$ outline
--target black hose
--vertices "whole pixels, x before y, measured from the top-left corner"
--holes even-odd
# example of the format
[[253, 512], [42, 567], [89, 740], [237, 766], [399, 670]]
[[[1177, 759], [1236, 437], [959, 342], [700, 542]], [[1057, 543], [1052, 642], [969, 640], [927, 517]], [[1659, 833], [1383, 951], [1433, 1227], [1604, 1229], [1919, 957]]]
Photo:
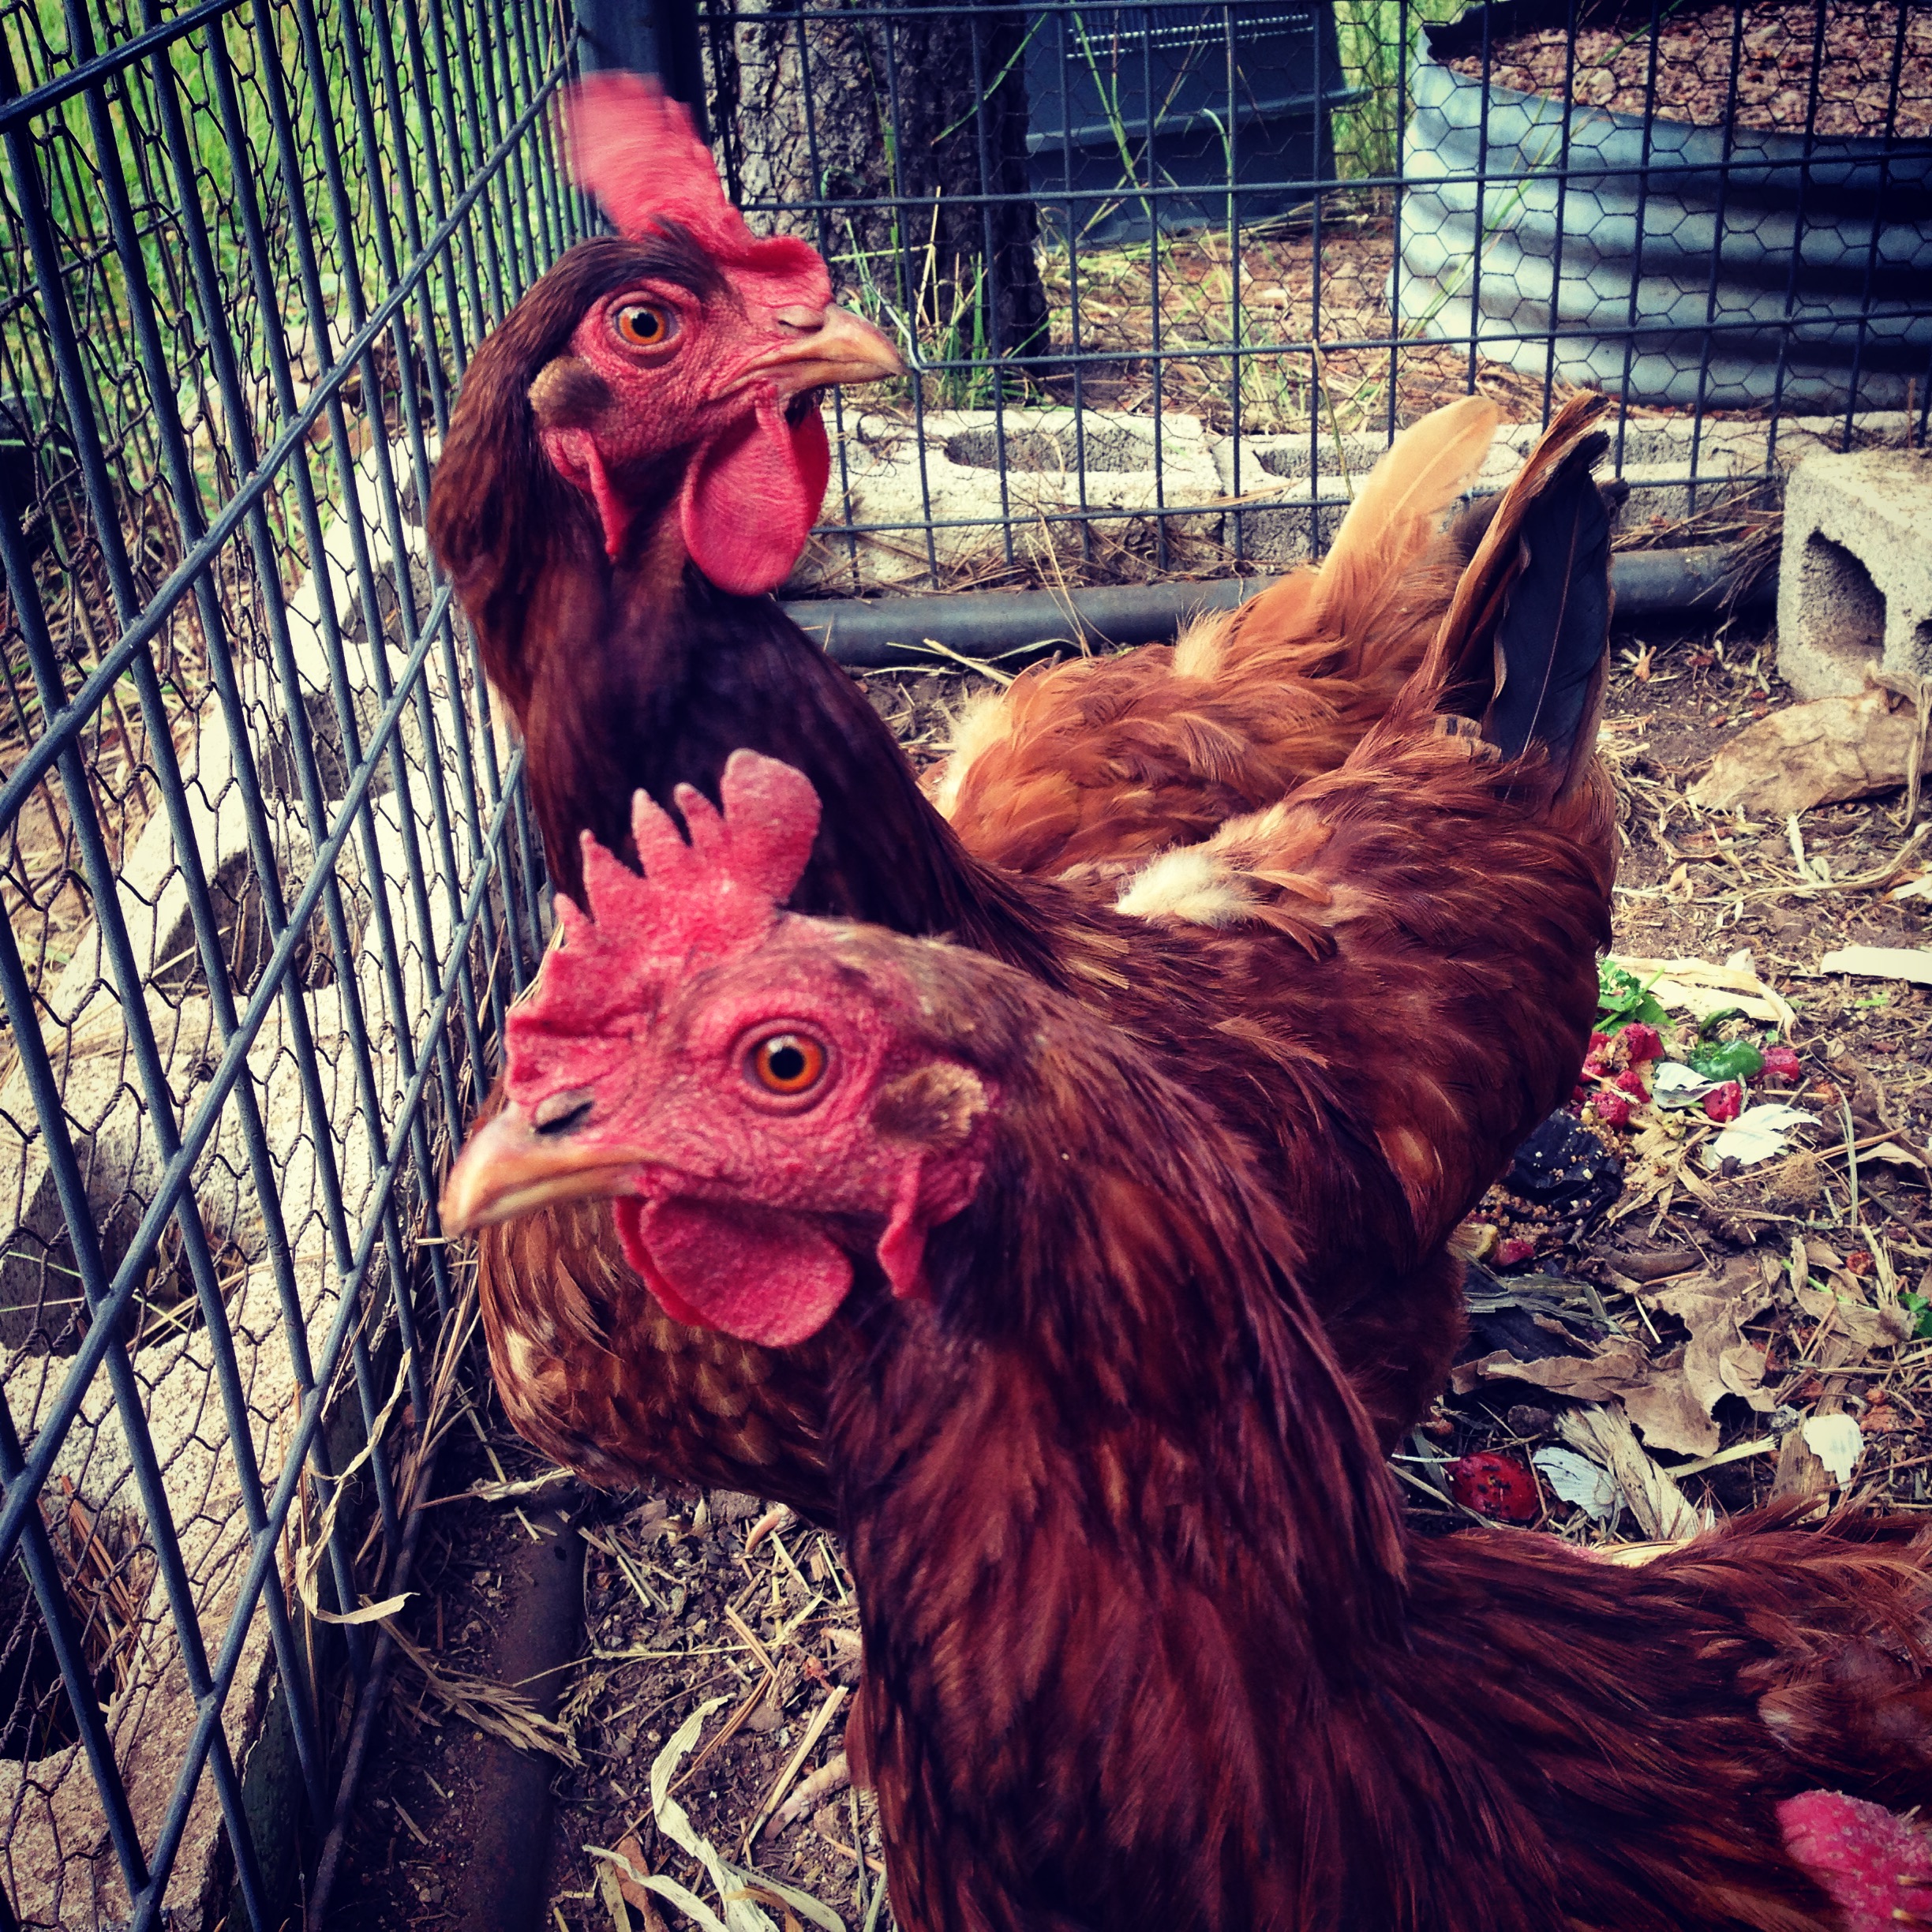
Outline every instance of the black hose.
[[[1232, 607], [1277, 579], [1269, 576], [1052, 592], [1002, 592], [793, 601], [784, 606], [788, 616], [826, 645], [833, 658], [851, 667], [868, 668], [934, 662], [930, 642], [957, 656], [1004, 665], [1081, 646], [1099, 650], [1171, 639], [1190, 616]], [[1620, 552], [1612, 558], [1612, 579], [1618, 620], [1715, 614], [1731, 599], [1739, 569], [1737, 553], [1728, 545]], [[1739, 587], [1739, 608], [1767, 603], [1775, 593], [1775, 574], [1765, 573]]]

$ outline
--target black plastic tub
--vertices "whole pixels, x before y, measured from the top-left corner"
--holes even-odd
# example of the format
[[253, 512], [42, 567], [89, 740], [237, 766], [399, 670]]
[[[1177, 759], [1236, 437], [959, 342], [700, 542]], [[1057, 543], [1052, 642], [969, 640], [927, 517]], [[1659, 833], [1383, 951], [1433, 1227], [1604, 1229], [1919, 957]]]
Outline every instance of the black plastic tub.
[[[1030, 16], [1026, 53], [1031, 184], [1049, 227], [1087, 242], [1110, 242], [1229, 222], [1232, 181], [1236, 219], [1251, 221], [1289, 212], [1335, 175], [1330, 110], [1354, 98], [1344, 89], [1331, 0], [1227, 0], [1223, 5], [1112, 5], [1043, 11]], [[1054, 200], [1070, 191], [1097, 191], [1075, 200]]]
[[[1899, 407], [1932, 365], [1932, 143], [1709, 129], [1595, 109], [1479, 81], [1446, 65], [1529, 28], [1567, 25], [1574, 16], [1561, 0], [1498, 0], [1428, 30], [1413, 66], [1395, 302], [1402, 323], [1432, 338], [1476, 342], [1483, 355], [1538, 376], [1552, 365], [1556, 378], [1672, 406], [1834, 410]], [[1588, 22], [1648, 32], [1650, 6], [1593, 9]]]

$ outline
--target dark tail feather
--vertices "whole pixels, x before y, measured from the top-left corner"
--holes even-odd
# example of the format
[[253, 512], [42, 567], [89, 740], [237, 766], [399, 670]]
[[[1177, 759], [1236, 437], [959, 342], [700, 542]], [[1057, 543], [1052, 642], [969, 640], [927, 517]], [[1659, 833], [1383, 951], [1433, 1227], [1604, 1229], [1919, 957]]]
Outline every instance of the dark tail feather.
[[1608, 509], [1590, 473], [1608, 446], [1607, 436], [1593, 425], [1609, 406], [1606, 398], [1574, 397], [1555, 418], [1502, 498], [1464, 574], [1419, 678], [1432, 685], [1438, 704], [1479, 721], [1482, 736], [1511, 759], [1541, 750], [1553, 791], [1564, 792], [1589, 758], [1605, 668], [1610, 614]]

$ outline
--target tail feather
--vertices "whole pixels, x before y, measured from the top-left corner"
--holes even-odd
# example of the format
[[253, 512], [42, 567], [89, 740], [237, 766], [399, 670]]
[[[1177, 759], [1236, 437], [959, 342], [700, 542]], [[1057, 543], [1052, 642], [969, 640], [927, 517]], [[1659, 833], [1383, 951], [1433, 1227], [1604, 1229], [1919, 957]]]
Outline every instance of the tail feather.
[[[1237, 641], [1235, 659], [1319, 637], [1338, 640], [1349, 653], [1375, 642], [1374, 627], [1365, 622], [1372, 606], [1394, 579], [1427, 549], [1447, 508], [1470, 488], [1492, 442], [1501, 412], [1488, 399], [1472, 395], [1431, 413], [1398, 435], [1362, 483], [1322, 564], [1292, 572], [1241, 607], [1230, 628]], [[1347, 664], [1333, 668], [1346, 675]]]
[[1501, 412], [1488, 398], [1472, 395], [1429, 414], [1398, 436], [1363, 484], [1321, 565], [1320, 612], [1326, 621], [1379, 590], [1393, 571], [1401, 568], [1428, 543], [1447, 507], [1469, 489], [1492, 443]]
[[1437, 701], [1479, 720], [1482, 736], [1512, 760], [1534, 749], [1544, 752], [1555, 791], [1564, 792], [1589, 758], [1604, 671], [1610, 615], [1608, 510], [1591, 474], [1608, 444], [1596, 423], [1610, 405], [1603, 396], [1581, 395], [1565, 404], [1503, 496], [1458, 586], [1417, 680]]

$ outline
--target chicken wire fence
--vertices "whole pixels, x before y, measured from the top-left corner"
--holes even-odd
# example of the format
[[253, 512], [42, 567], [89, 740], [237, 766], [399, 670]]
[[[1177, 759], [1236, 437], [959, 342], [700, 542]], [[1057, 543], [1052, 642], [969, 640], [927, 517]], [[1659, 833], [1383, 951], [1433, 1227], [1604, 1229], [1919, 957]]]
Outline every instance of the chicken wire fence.
[[542, 938], [541, 866], [507, 736], [423, 536], [430, 467], [467, 358], [482, 334], [594, 216], [567, 183], [549, 99], [578, 59], [656, 65], [705, 117], [733, 197], [822, 249], [841, 294], [899, 336], [912, 368], [904, 383], [835, 399], [833, 489], [794, 587], [818, 592], [1125, 580], [1278, 567], [1318, 550], [1395, 427], [1473, 385], [1505, 403], [1504, 468], [1571, 384], [1615, 391], [1633, 513], [1694, 533], [1739, 526], [1800, 450], [1923, 425], [1932, 383], [1932, 12], [1897, 0], [1219, 0], [1219, 4], [786, 6], [537, 0], [0, 0], [6, 281], [0, 287], [0, 537], [7, 578], [1, 773], [0, 1342], [0, 1925], [275, 1923], [347, 1803], [379, 1635], [350, 1617], [393, 1594], [462, 1320], [462, 1278], [436, 1236], [436, 1175]]
[[276, 1926], [338, 1812], [350, 1720], [380, 1633], [352, 1616], [392, 1589], [463, 1310], [462, 1279], [435, 1236], [438, 1166], [480, 1087], [485, 1052], [540, 944], [539, 878], [510, 745], [426, 552], [423, 507], [451, 397], [476, 342], [586, 223], [561, 170], [549, 99], [574, 58], [573, 21], [545, 0], [430, 0], [381, 9], [335, 0], [7, 0], [0, 7], [0, 541], [6, 567], [0, 871], [9, 920], [0, 950], [0, 1923]]
[[826, 593], [1105, 582], [1279, 567], [1318, 549], [1346, 508], [1351, 483], [1403, 422], [1472, 387], [1504, 406], [1500, 478], [1572, 386], [1621, 398], [1615, 462], [1633, 489], [1624, 522], [1676, 541], [1739, 533], [1806, 450], [1903, 436], [1932, 388], [1932, 10], [1918, 0], [1232, 0], [1211, 5], [1053, 0], [1023, 9], [858, 5], [789, 9], [699, 0], [689, 58], [735, 195], [820, 246], [844, 297], [897, 334], [917, 367], [900, 392], [856, 391], [841, 408], [833, 496], [799, 583]]

